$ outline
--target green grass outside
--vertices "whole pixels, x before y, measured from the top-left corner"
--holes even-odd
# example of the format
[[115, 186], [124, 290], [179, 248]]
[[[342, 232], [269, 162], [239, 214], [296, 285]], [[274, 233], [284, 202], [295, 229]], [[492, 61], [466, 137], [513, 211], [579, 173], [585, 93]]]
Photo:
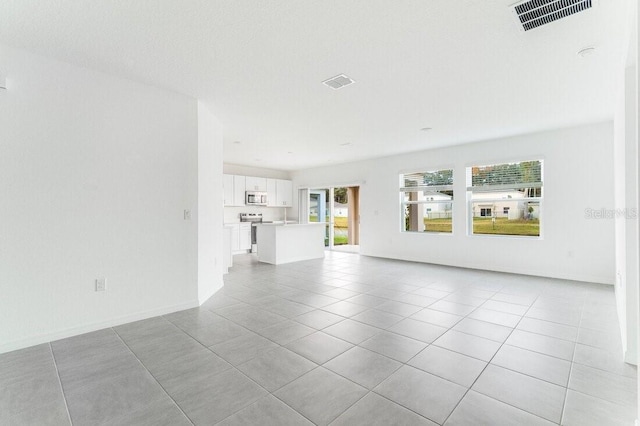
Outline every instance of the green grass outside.
[[441, 218], [431, 219], [425, 218], [424, 220], [425, 228], [425, 232], [435, 232], [452, 233], [452, 218]]
[[492, 219], [490, 218], [475, 217], [473, 220], [473, 234], [489, 234], [510, 235], [533, 236], [540, 236], [540, 227], [538, 219], [534, 219], [526, 220], [522, 219], [518, 220], [509, 220], [506, 218], [496, 218], [495, 224], [492, 223]]
[[[346, 233], [348, 229], [348, 218], [344, 217], [334, 217], [334, 230], [338, 230], [338, 229], [342, 230]], [[334, 235], [334, 245], [343, 245], [348, 244], [348, 239], [347, 235]], [[310, 215], [308, 220], [311, 222], [318, 222], [318, 217]], [[328, 237], [325, 237], [325, 246], [328, 246]], [[326, 217], [326, 222], [328, 222], [330, 218]]]

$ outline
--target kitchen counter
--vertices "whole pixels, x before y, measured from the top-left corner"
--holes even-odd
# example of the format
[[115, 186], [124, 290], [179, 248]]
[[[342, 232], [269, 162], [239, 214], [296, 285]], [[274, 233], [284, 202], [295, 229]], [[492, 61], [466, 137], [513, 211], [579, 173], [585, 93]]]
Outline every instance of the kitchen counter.
[[272, 223], [256, 224], [257, 232], [257, 252], [258, 261], [277, 265], [292, 262], [314, 259], [323, 258], [324, 256], [325, 223], [296, 224]]

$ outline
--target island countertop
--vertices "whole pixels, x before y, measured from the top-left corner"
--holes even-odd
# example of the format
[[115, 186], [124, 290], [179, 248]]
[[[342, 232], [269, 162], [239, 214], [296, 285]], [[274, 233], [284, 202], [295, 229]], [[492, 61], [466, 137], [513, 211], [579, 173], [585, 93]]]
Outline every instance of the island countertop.
[[277, 265], [287, 263], [312, 259], [323, 258], [324, 256], [325, 223], [314, 222], [309, 224], [287, 223], [266, 223], [256, 224], [257, 238], [257, 252], [258, 261]]

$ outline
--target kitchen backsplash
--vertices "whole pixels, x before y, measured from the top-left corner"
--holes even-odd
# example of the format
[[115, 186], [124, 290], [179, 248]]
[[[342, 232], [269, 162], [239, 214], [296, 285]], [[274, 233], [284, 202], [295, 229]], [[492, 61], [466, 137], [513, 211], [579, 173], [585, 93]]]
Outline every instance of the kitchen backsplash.
[[[285, 213], [284, 208], [272, 207], [250, 206], [243, 207], [224, 207], [224, 223], [230, 223], [239, 222], [239, 213], [263, 213], [263, 221], [273, 221], [284, 220]], [[290, 207], [287, 211], [287, 220], [297, 220], [297, 217], [291, 217], [291, 210]]]

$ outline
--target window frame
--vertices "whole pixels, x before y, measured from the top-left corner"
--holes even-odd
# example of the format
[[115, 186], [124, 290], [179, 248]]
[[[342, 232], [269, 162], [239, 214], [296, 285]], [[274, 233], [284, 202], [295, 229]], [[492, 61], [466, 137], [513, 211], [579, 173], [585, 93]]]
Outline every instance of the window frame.
[[[513, 159], [498, 161], [480, 161], [465, 165], [466, 191], [466, 197], [467, 236], [471, 237], [504, 238], [511, 238], [531, 240], [543, 240], [544, 194], [544, 178], [545, 160], [543, 156], [538, 156], [528, 159]], [[539, 189], [540, 196], [518, 198], [513, 200], [516, 202], [534, 203], [538, 205], [538, 235], [497, 234], [483, 233], [474, 233], [473, 229], [475, 213], [474, 205], [479, 203], [486, 204], [504, 203], [507, 199], [500, 197], [473, 199], [473, 193], [496, 193], [504, 191], [524, 189], [525, 188], [534, 188]], [[481, 187], [475, 187], [480, 189], [473, 190], [472, 179], [472, 172], [473, 168], [525, 163], [539, 161], [540, 163], [540, 182], [535, 182], [494, 185], [489, 185]], [[492, 216], [482, 216], [485, 217], [498, 217], [501, 208], [497, 206], [492, 211]]]
[[[454, 185], [456, 177], [455, 169], [452, 165], [447, 167], [431, 168], [423, 168], [422, 171], [415, 171], [416, 169], [409, 171], [401, 171], [398, 173], [399, 185], [400, 218], [399, 223], [401, 233], [414, 234], [449, 235], [453, 235], [455, 231], [454, 217], [455, 201], [455, 192]], [[421, 204], [450, 204], [451, 232], [441, 231], [430, 231], [426, 229], [422, 232], [418, 231], [411, 231], [406, 229], [406, 210], [407, 206], [416, 205]], [[444, 172], [451, 172], [451, 183], [444, 185], [421, 185], [413, 187], [409, 187], [405, 186], [405, 176], [409, 175], [423, 173], [421, 174]], [[410, 201], [405, 201], [406, 194], [412, 192], [422, 192], [426, 190], [435, 192], [444, 191], [451, 191], [451, 199], [445, 200], [435, 200], [428, 196], [426, 200]]]

